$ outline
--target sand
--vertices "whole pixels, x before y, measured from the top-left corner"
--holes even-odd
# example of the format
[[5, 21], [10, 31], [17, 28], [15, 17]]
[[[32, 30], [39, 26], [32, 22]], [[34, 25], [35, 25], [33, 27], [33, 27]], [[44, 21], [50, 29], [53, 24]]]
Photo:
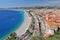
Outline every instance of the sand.
[[26, 31], [29, 27], [31, 23], [32, 19], [32, 18], [27, 15], [29, 14], [25, 12], [25, 18], [23, 23], [16, 31], [18, 37], [19, 37], [26, 32]]

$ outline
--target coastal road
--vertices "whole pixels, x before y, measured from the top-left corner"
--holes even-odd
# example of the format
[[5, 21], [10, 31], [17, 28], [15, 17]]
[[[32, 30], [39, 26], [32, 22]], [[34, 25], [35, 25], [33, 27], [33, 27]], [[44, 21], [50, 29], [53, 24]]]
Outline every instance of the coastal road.
[[15, 31], [17, 35], [17, 37], [19, 37], [26, 32], [26, 31], [29, 27], [32, 20], [32, 18], [28, 16], [28, 12], [27, 14], [25, 10], [24, 13], [25, 11], [25, 18], [23, 24]]

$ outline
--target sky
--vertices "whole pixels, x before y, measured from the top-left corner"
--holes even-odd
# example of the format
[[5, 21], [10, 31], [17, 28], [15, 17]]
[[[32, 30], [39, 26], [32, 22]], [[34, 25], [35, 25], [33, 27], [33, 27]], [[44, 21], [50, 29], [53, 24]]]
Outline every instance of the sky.
[[59, 3], [60, 5], [60, 0], [0, 0], [0, 8], [4, 8], [11, 7], [23, 7], [36, 6], [48, 6], [46, 5], [52, 6], [56, 6], [54, 5], [60, 6]]

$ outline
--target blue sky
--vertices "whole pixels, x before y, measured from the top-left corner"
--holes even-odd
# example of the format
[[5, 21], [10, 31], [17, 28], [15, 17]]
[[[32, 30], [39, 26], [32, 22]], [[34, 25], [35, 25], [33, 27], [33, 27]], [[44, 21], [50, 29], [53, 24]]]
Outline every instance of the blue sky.
[[20, 7], [33, 6], [44, 6], [48, 5], [52, 6], [56, 5], [59, 6], [60, 2], [60, 0], [0, 0], [0, 8], [13, 7]]

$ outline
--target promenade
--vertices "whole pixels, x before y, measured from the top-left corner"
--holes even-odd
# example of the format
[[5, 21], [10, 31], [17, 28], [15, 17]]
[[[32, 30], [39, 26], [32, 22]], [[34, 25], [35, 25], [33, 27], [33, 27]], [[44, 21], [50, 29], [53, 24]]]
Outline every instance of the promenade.
[[19, 27], [16, 31], [17, 36], [19, 37], [26, 32], [26, 31], [29, 27], [30, 24], [32, 20], [31, 17], [30, 18], [26, 12], [25, 13], [25, 18], [23, 23], [20, 28]]

